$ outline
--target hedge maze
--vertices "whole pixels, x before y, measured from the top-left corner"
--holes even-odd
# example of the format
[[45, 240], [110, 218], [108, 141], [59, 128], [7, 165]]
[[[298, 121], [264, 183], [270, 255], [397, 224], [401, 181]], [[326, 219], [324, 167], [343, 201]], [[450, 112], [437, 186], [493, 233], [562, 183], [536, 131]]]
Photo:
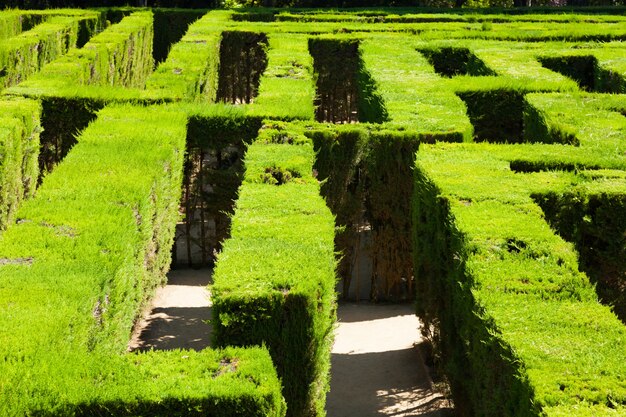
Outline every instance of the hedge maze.
[[[354, 12], [104, 9], [100, 10], [0, 11], [0, 228], [0, 414], [8, 416], [323, 416], [328, 382], [338, 274], [344, 297], [366, 283], [371, 300], [413, 300], [451, 387], [459, 416], [610, 416], [626, 414], [626, 51], [626, 18], [617, 14], [424, 14], [386, 11]], [[171, 265], [215, 265], [213, 292], [214, 348], [201, 351], [127, 352], [132, 329]], [[363, 257], [371, 267], [359, 272]]]

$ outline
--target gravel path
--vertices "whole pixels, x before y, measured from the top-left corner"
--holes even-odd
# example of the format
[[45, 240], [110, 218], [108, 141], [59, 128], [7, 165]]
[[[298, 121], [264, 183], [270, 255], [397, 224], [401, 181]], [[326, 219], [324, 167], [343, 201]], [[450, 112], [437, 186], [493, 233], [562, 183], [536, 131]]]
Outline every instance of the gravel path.
[[[335, 334], [335, 341], [332, 352], [331, 389], [327, 399], [327, 417], [381, 417], [385, 416], [404, 417], [448, 417], [453, 415], [448, 401], [432, 389], [430, 378], [416, 345], [420, 343], [419, 322], [410, 305], [376, 305], [365, 303], [340, 303], [338, 311], [339, 322]], [[151, 310], [140, 323], [129, 346], [129, 350], [167, 350], [179, 348], [200, 350], [210, 346], [211, 327], [205, 322], [211, 318], [210, 295], [206, 288], [211, 280], [211, 270], [178, 269], [168, 273], [168, 285], [158, 289]]]

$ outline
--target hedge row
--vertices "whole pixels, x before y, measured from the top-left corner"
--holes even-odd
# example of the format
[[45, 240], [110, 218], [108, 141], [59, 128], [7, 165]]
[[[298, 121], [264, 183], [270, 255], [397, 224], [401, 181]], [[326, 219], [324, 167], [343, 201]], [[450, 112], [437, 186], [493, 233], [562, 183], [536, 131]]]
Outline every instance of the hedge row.
[[0, 325], [4, 330], [1, 336], [0, 414], [10, 416], [32, 415], [149, 416], [193, 415], [240, 416], [284, 416], [285, 408], [278, 380], [267, 351], [259, 348], [194, 352], [176, 351], [142, 354], [125, 354], [131, 329], [143, 306], [155, 287], [163, 282], [169, 262], [181, 188], [187, 117], [178, 110], [126, 106], [102, 109], [97, 120], [84, 131], [78, 144], [59, 167], [46, 178], [36, 197], [25, 203], [18, 213], [18, 222], [4, 232], [0, 244]]
[[304, 133], [313, 139], [317, 156], [315, 166], [319, 178], [322, 182], [321, 192], [336, 218], [338, 230], [335, 237], [335, 246], [341, 253], [338, 272], [343, 280], [343, 296], [348, 299], [352, 289], [361, 285], [352, 281], [355, 262], [362, 250], [363, 231], [368, 230], [369, 244], [366, 250], [373, 265], [371, 275], [364, 287], [371, 285], [369, 298], [373, 300], [390, 300], [397, 301], [413, 297], [413, 279], [411, 229], [411, 218], [405, 214], [410, 212], [413, 190], [411, 175], [415, 153], [422, 137], [408, 133], [388, 130], [378, 130], [366, 125], [361, 127], [307, 126]]
[[28, 96], [39, 96], [47, 93], [58, 94], [65, 91], [69, 93], [76, 91], [77, 87], [88, 85], [103, 86], [144, 87], [146, 78], [153, 71], [152, 45], [153, 33], [153, 20], [151, 12], [136, 12], [126, 17], [119, 23], [111, 26], [91, 39], [82, 48], [73, 50], [64, 56], [56, 60], [39, 73], [17, 86], [9, 90], [10, 93]]
[[[8, 94], [24, 96], [42, 100], [43, 111], [42, 120], [44, 131], [42, 135], [42, 150], [40, 158], [40, 169], [44, 172], [50, 171], [67, 153], [76, 142], [74, 135], [85, 127], [95, 116], [95, 111], [103, 107], [107, 101], [98, 99], [104, 90], [107, 96], [121, 95], [127, 98], [133, 96], [138, 97], [136, 93], [125, 94], [127, 87], [140, 87], [144, 85], [146, 77], [151, 73], [153, 64], [152, 51], [152, 12], [136, 12], [92, 38], [83, 48], [70, 50], [67, 54], [50, 63], [41, 71], [18, 85], [5, 90]], [[125, 88], [109, 88], [113, 86]]]
[[584, 9], [562, 8], [504, 9], [478, 9], [466, 8], [450, 10], [445, 10], [433, 8], [397, 8], [380, 8], [365, 10], [336, 9], [331, 11], [320, 9], [307, 10], [268, 8], [247, 9], [239, 10], [234, 17], [237, 21], [318, 22], [339, 22], [356, 21], [360, 23], [411, 23], [434, 22], [442, 23], [455, 22], [473, 23], [478, 22], [489, 22], [498, 23], [519, 21], [552, 23], [553, 22], [612, 22], [625, 20], [621, 15], [624, 8], [588, 8]]
[[[328, 382], [333, 324], [335, 320], [334, 226], [333, 217], [319, 194], [319, 185], [312, 173], [314, 154], [311, 142], [290, 129], [270, 124], [261, 129], [261, 137], [249, 147], [245, 159], [246, 173], [239, 194], [231, 228], [231, 238], [225, 241], [214, 272], [214, 284], [212, 288], [214, 337], [218, 346], [243, 346], [263, 344], [267, 346], [283, 384], [283, 394], [287, 402], [289, 416], [325, 416], [324, 406]], [[290, 142], [302, 143], [290, 146]]]
[[146, 95], [151, 101], [159, 99], [214, 102], [216, 98], [219, 64], [219, 51], [221, 38], [219, 28], [228, 15], [215, 15], [215, 13], [209, 13], [189, 26], [187, 31], [180, 41], [173, 45], [166, 59], [147, 80], [146, 85], [147, 91]]
[[[555, 194], [567, 202], [569, 194], [589, 186], [599, 194], [623, 191], [623, 178], [599, 171], [578, 174], [552, 171], [524, 173], [510, 170], [514, 156], [549, 152], [549, 147], [560, 149], [561, 145], [475, 145], [422, 145], [417, 157], [414, 214], [415, 264], [418, 289], [418, 310], [442, 355], [443, 365], [450, 379], [457, 407], [469, 415], [500, 416], [594, 416], [619, 414], [626, 409], [626, 387], [623, 383], [624, 361], [621, 347], [626, 341], [626, 330], [609, 308], [599, 304], [593, 286], [580, 271], [574, 246], [562, 240], [549, 226], [534, 199], [546, 200], [548, 217], [558, 217], [560, 204], [549, 204]], [[589, 229], [599, 233], [601, 227], [611, 226], [599, 210], [594, 215]], [[607, 202], [602, 210], [612, 210]], [[568, 225], [576, 228], [577, 220]]]
[[[580, 93], [566, 94], [552, 93], [554, 94], [529, 94], [526, 98], [527, 105], [525, 117], [526, 135], [535, 137], [546, 143], [575, 143], [585, 148], [585, 152], [604, 155], [606, 157], [616, 156], [616, 150], [626, 149], [626, 139], [623, 134], [626, 129], [626, 121], [623, 115], [626, 111], [626, 104], [623, 100], [623, 96], [613, 95]], [[587, 117], [593, 113], [593, 117]]]
[[0, 40], [4, 40], [17, 35], [22, 31], [22, 21], [19, 12], [15, 11], [0, 11]]
[[0, 66], [3, 70], [0, 79], [3, 87], [14, 85], [25, 79], [30, 75], [38, 71], [47, 63], [68, 52], [69, 49], [76, 46], [78, 31], [78, 23], [76, 19], [68, 17], [53, 18], [29, 31], [8, 39], [0, 43]]
[[0, 154], [3, 158], [0, 162], [0, 213], [0, 229], [4, 229], [13, 221], [17, 208], [23, 199], [30, 197], [34, 194], [38, 179], [39, 134], [41, 130], [40, 121], [41, 108], [37, 102], [23, 99], [0, 100], [1, 133], [2, 137]]
[[470, 141], [473, 129], [465, 112], [464, 104], [451, 90], [446, 89], [426, 58], [417, 53], [415, 42], [398, 34], [387, 34], [362, 41], [363, 58], [377, 85], [389, 114], [388, 128], [393, 129], [403, 128], [418, 131], [426, 140], [459, 141]]
[[267, 67], [260, 79], [258, 95], [250, 109], [251, 114], [287, 120], [292, 119], [312, 119], [314, 112], [313, 104], [315, 95], [313, 79], [312, 59], [309, 53], [306, 35], [290, 33], [289, 34], [275, 33], [268, 36], [269, 44], [267, 54]]

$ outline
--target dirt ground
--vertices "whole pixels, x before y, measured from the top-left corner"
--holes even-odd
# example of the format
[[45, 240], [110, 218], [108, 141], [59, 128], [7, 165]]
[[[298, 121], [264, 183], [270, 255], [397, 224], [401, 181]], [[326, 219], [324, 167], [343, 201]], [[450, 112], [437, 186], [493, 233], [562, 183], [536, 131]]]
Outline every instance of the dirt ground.
[[168, 285], [158, 289], [152, 304], [152, 309], [138, 325], [128, 349], [144, 351], [152, 349], [159, 350], [169, 350], [179, 348], [185, 349], [200, 350], [210, 346], [211, 334], [211, 327], [206, 323], [211, 317], [211, 311], [210, 294], [206, 287], [211, 282], [212, 269], [175, 269], [168, 274]]
[[331, 388], [327, 398], [327, 417], [379, 417], [383, 416], [406, 417], [446, 417], [453, 416], [452, 405], [444, 396], [434, 390], [428, 371], [417, 347], [421, 341], [419, 329], [420, 324], [411, 305], [376, 305], [360, 302], [362, 303], [341, 303], [338, 310], [339, 323], [335, 333], [335, 341], [332, 352]]
[[[418, 322], [411, 305], [377, 305], [362, 303], [340, 303], [338, 311], [339, 322], [335, 332], [335, 341], [332, 352], [331, 389], [327, 397], [327, 417], [380, 417], [384, 416], [405, 417], [448, 417], [453, 415], [450, 403], [433, 389], [429, 374], [417, 346], [421, 342]], [[172, 271], [168, 276], [168, 285], [158, 290], [151, 309], [139, 325], [129, 346], [129, 350], [168, 350], [178, 348], [200, 350], [210, 346], [211, 327], [205, 322], [211, 318], [210, 293], [206, 288], [211, 279], [211, 269], [181, 269]]]

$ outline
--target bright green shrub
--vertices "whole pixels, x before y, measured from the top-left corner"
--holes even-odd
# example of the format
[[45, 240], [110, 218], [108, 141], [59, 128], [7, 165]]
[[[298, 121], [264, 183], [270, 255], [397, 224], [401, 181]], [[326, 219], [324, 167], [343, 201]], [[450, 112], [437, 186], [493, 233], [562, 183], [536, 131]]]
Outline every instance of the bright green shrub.
[[526, 111], [524, 117], [525, 135], [529, 138], [547, 143], [574, 143], [586, 148], [585, 152], [619, 155], [619, 150], [626, 150], [626, 118], [620, 113], [625, 111], [626, 107], [620, 96], [579, 93], [581, 94], [553, 93], [551, 94], [530, 94], [526, 96]]
[[146, 86], [148, 97], [153, 98], [162, 97], [166, 99], [215, 102], [218, 78], [220, 36], [219, 27], [215, 23], [211, 12], [189, 26], [188, 30], [181, 40], [173, 45], [166, 59], [147, 80]]
[[307, 36], [300, 34], [286, 34], [276, 33], [268, 36], [269, 40], [269, 48], [267, 54], [267, 67], [260, 80], [258, 95], [251, 106], [251, 114], [283, 119], [314, 119], [314, 99], [313, 66], [311, 57], [308, 51]]
[[[313, 149], [310, 142], [299, 145], [275, 144], [263, 139], [249, 147], [245, 160], [246, 172], [243, 184], [240, 189], [231, 228], [231, 238], [224, 242], [223, 251], [218, 257], [212, 290], [215, 340], [218, 346], [244, 346], [265, 344], [268, 348], [283, 384], [283, 391], [290, 416], [323, 416], [328, 382], [332, 330], [335, 319], [335, 283], [333, 243], [334, 225], [332, 216], [319, 194], [319, 185], [312, 175]], [[262, 130], [265, 139], [270, 137], [270, 133]]]
[[428, 61], [415, 51], [413, 42], [398, 34], [386, 34], [365, 40], [361, 44], [364, 63], [378, 85], [378, 89], [387, 109], [389, 119], [386, 125], [391, 129], [407, 129], [415, 131], [433, 140], [454, 141], [471, 140], [472, 127], [466, 114], [465, 106], [461, 100], [443, 86]]
[[33, 101], [20, 99], [0, 101], [0, 113], [3, 117], [2, 125], [2, 138], [0, 154], [2, 158], [0, 165], [0, 229], [4, 229], [12, 222], [18, 206], [24, 198], [32, 196], [37, 185], [38, 175], [39, 133], [41, 129], [39, 117], [41, 111], [39, 104]]
[[151, 12], [136, 12], [126, 17], [119, 23], [111, 26], [91, 39], [82, 48], [74, 50], [49, 65], [41, 72], [11, 91], [18, 94], [31, 95], [40, 95], [45, 92], [58, 93], [59, 90], [76, 90], [76, 86], [93, 85], [133, 87], [140, 87], [144, 85], [147, 77], [152, 71], [153, 64], [152, 51], [153, 25]]
[[62, 16], [58, 17], [52, 17], [28, 31], [0, 42], [0, 66], [3, 70], [0, 80], [4, 86], [10, 86], [18, 83], [39, 70], [47, 63], [68, 52], [68, 50], [75, 47], [77, 43], [81, 25], [97, 25], [98, 20], [96, 16], [75, 16], [69, 17]]
[[41, 99], [43, 108], [42, 121], [44, 131], [41, 137], [42, 147], [40, 169], [44, 172], [51, 170], [67, 153], [76, 142], [75, 135], [95, 118], [95, 112], [111, 101], [139, 101], [140, 95], [139, 90], [131, 90], [127, 92], [125, 88], [111, 89], [110, 86], [125, 87], [139, 87], [144, 85], [146, 77], [152, 70], [153, 63], [152, 52], [152, 12], [136, 12], [94, 37], [82, 49], [72, 49], [68, 53], [49, 64], [41, 71], [15, 87], [7, 89], [8, 93]]
[[578, 271], [577, 255], [573, 246], [554, 234], [544, 219], [543, 212], [530, 196], [565, 190], [577, 183], [594, 184], [591, 177], [554, 171], [525, 173], [510, 171], [511, 159], [552, 147], [559, 151], [560, 145], [495, 146], [491, 145], [421, 146], [417, 159], [414, 212], [415, 266], [418, 291], [418, 311], [442, 355], [442, 362], [454, 391], [456, 404], [470, 415], [499, 416], [592, 416], [619, 414], [624, 411], [626, 392], [622, 380], [624, 361], [620, 347], [626, 340], [626, 330], [610, 310], [596, 301], [596, 295], [586, 276]]
[[0, 157], [0, 227], [6, 228], [7, 223], [11, 221], [18, 204], [23, 197], [22, 171], [23, 153], [23, 126], [16, 118], [10, 118], [4, 117], [0, 119]]
[[125, 354], [132, 325], [155, 286], [163, 282], [169, 261], [180, 196], [187, 121], [184, 113], [173, 109], [122, 106], [99, 111], [99, 118], [84, 131], [77, 145], [59, 167], [46, 178], [36, 197], [23, 205], [18, 214], [19, 222], [4, 233], [0, 242], [0, 327], [9, 330], [1, 334], [0, 414], [8, 416], [35, 415], [158, 416], [184, 415], [249, 416], [283, 416], [285, 408], [275, 371], [265, 349], [228, 349], [219, 351]]
[[22, 22], [21, 17], [19, 12], [15, 11], [2, 11], [0, 14], [0, 40], [4, 40], [10, 38], [19, 34], [22, 30]]
[[[624, 289], [626, 282], [626, 196], [624, 188], [624, 171], [615, 171], [614, 177], [603, 178], [602, 174], [591, 184], [585, 183], [577, 187], [558, 192], [553, 191], [533, 196], [544, 212], [551, 226], [565, 239], [574, 243], [580, 257], [580, 266], [595, 284], [599, 295], [603, 303], [613, 306], [613, 310], [622, 321], [626, 321], [626, 293]], [[594, 175], [592, 171], [587, 174]]]

